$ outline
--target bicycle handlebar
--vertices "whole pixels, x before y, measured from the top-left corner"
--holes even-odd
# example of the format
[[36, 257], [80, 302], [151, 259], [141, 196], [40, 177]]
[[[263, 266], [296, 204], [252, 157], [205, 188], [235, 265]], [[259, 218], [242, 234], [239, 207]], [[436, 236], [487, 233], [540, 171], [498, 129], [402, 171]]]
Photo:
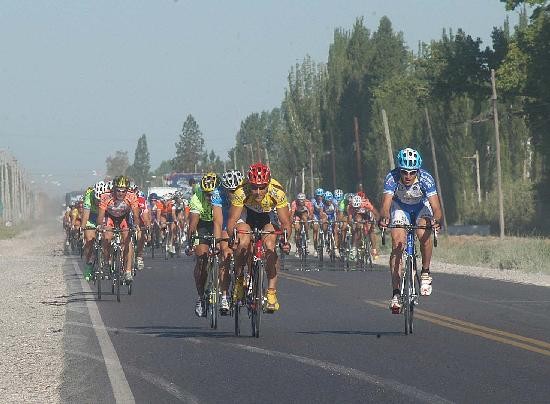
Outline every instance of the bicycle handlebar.
[[[408, 231], [413, 231], [417, 229], [431, 229], [434, 227], [430, 225], [412, 225], [408, 224], [410, 225], [390, 225], [386, 226], [381, 229], [381, 237], [382, 245], [385, 245], [385, 230], [388, 228], [402, 228], [407, 230]], [[433, 239], [434, 247], [437, 247], [438, 243], [438, 237], [437, 235], [438, 233], [435, 229], [433, 232], [434, 241]]]

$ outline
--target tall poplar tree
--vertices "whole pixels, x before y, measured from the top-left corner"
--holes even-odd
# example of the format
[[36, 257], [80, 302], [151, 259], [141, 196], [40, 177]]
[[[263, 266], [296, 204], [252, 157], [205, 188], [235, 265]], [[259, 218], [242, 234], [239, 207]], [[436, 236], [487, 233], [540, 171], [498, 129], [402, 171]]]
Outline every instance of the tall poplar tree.
[[131, 176], [140, 187], [144, 186], [149, 177], [150, 165], [150, 154], [148, 150], [147, 142], [145, 133], [138, 140], [137, 146], [135, 152], [134, 158], [134, 162], [126, 171], [127, 175]]
[[197, 163], [200, 162], [204, 154], [204, 141], [202, 132], [201, 132], [197, 123], [193, 116], [189, 113], [183, 125], [182, 131], [179, 138], [179, 142], [175, 143], [176, 149], [176, 155], [173, 161], [173, 169], [180, 172], [194, 172]]

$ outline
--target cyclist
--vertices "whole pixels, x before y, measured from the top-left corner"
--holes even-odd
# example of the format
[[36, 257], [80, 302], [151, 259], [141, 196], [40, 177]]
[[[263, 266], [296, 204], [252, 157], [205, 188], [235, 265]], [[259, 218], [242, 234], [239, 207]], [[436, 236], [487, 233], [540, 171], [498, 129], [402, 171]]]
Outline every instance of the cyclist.
[[164, 205], [156, 193], [151, 193], [148, 198], [150, 207], [150, 212], [152, 227], [151, 231], [154, 235], [152, 233], [152, 239], [155, 244], [155, 248], [159, 248], [160, 232], [160, 219], [161, 215]]
[[[218, 182], [218, 176], [214, 173], [210, 172], [203, 175], [200, 182], [200, 186], [196, 190], [190, 201], [190, 217], [188, 233], [188, 245], [185, 251], [186, 255], [192, 255], [193, 235], [198, 234], [198, 240], [199, 244], [195, 246], [195, 252], [196, 261], [194, 271], [194, 276], [196, 288], [199, 296], [195, 305], [195, 314], [199, 317], [206, 317], [206, 303], [204, 299], [204, 291], [207, 275], [207, 270], [209, 242], [203, 237], [207, 235], [212, 235], [217, 238], [221, 238], [223, 221], [223, 214], [220, 206], [213, 206], [221, 204], [219, 192], [217, 188]], [[227, 296], [227, 287], [224, 294]], [[226, 296], [227, 309], [229, 308]], [[220, 308], [222, 305], [222, 301], [220, 301]]]
[[175, 254], [175, 247], [173, 242], [174, 238], [176, 223], [176, 209], [174, 205], [173, 194], [169, 193], [163, 196], [163, 206], [160, 219], [161, 229], [168, 228], [168, 240], [166, 240], [167, 245], [169, 253]]
[[138, 270], [144, 270], [144, 264], [143, 253], [146, 240], [145, 234], [142, 232], [142, 228], [150, 229], [151, 225], [151, 217], [149, 207], [147, 201], [143, 192], [139, 191], [137, 185], [134, 189], [134, 193], [135, 193], [137, 197], [138, 207], [140, 214], [137, 221], [134, 217], [134, 223], [139, 225], [138, 229], [137, 238], [137, 251], [136, 253], [137, 257], [136, 261]]
[[339, 245], [338, 230], [335, 224], [338, 209], [334, 201], [333, 194], [329, 191], [325, 191], [323, 198], [323, 209], [326, 216], [327, 223], [323, 223], [325, 233], [328, 237], [329, 223], [330, 225], [330, 229], [333, 234], [335, 242], [335, 254], [336, 258], [340, 257], [339, 250], [338, 252]]
[[324, 202], [323, 204], [324, 190], [321, 188], [317, 188], [315, 191], [315, 196], [311, 200], [313, 208], [313, 221], [314, 219], [313, 228], [314, 254], [315, 257], [317, 257], [317, 247], [318, 241], [319, 225], [322, 221], [326, 220], [326, 215], [324, 212]]
[[374, 231], [374, 221], [379, 217], [379, 213], [366, 196], [364, 192], [360, 191], [352, 199], [351, 207], [348, 207], [348, 214], [349, 222], [355, 221], [359, 224], [354, 231], [354, 238], [353, 242], [354, 246], [354, 250], [352, 255], [356, 252], [356, 248], [361, 236], [361, 228], [365, 235], [368, 235], [372, 246], [371, 254], [373, 259], [374, 260], [378, 259], [378, 254], [376, 244], [376, 237]]
[[[113, 236], [112, 228], [118, 228], [122, 230], [129, 229], [129, 217], [131, 211], [134, 217], [139, 217], [139, 209], [136, 195], [132, 192], [129, 192], [130, 181], [127, 176], [122, 175], [117, 177], [113, 181], [113, 187], [111, 192], [101, 195], [101, 199], [99, 204], [97, 222], [100, 229], [105, 229], [105, 236], [103, 240], [103, 249], [104, 257], [108, 257], [108, 247]], [[132, 261], [133, 247], [130, 242], [129, 233], [126, 231], [121, 232], [125, 269], [124, 280], [128, 283], [133, 280], [132, 271]]]
[[[295, 239], [296, 246], [300, 245], [301, 241], [301, 225], [300, 221], [305, 222], [313, 219], [313, 207], [311, 201], [307, 200], [305, 193], [298, 193], [296, 198], [291, 204], [290, 210], [291, 212], [290, 216], [294, 219]], [[306, 233], [306, 239], [309, 239], [307, 223], [304, 224]], [[300, 249], [296, 248], [296, 257], [300, 256], [299, 255], [299, 250]]]
[[[268, 166], [260, 162], [250, 166], [248, 172], [248, 180], [236, 189], [230, 210], [227, 226], [228, 233], [232, 235], [234, 229], [246, 231], [256, 228], [260, 230], [271, 231], [282, 228], [286, 230], [288, 238], [292, 232], [292, 226], [287, 198], [285, 193], [279, 182], [271, 178], [271, 173]], [[276, 293], [279, 259], [275, 251], [276, 235], [271, 234], [263, 236], [265, 251], [266, 271], [268, 279], [267, 300], [265, 308], [267, 312], [272, 313], [280, 308]], [[232, 245], [236, 252], [236, 258], [235, 269], [238, 275], [235, 287], [235, 294], [237, 299], [242, 298], [243, 290], [243, 282], [242, 271], [247, 260], [250, 242], [251, 238], [249, 234], [243, 234], [239, 233], [236, 242]], [[289, 253], [290, 245], [287, 241], [282, 247], [284, 253]]]
[[98, 181], [93, 188], [91, 186], [85, 191], [83, 203], [83, 213], [82, 222], [85, 228], [84, 233], [84, 249], [83, 254], [86, 264], [84, 274], [85, 279], [88, 281], [92, 278], [92, 268], [93, 270], [92, 257], [93, 252], [92, 248], [96, 235], [97, 218], [99, 202], [106, 189], [106, 185], [104, 181]]
[[[381, 217], [379, 221], [379, 226], [384, 229], [388, 224], [395, 225], [410, 224], [410, 215], [415, 213], [416, 225], [431, 225], [435, 231], [439, 231], [442, 213], [434, 179], [429, 172], [421, 168], [422, 160], [420, 153], [412, 148], [404, 148], [397, 153], [397, 167], [389, 172], [385, 178], [384, 189], [381, 206]], [[399, 313], [402, 304], [400, 295], [401, 265], [402, 257], [406, 242], [406, 230], [402, 228], [391, 228], [392, 250], [390, 258], [390, 269], [392, 276], [392, 299], [390, 303], [390, 308], [393, 313]], [[427, 296], [432, 293], [432, 279], [430, 273], [430, 267], [432, 252], [432, 245], [430, 241], [431, 229], [418, 229], [416, 233], [420, 242], [420, 247], [422, 258], [422, 267], [420, 279], [420, 294]]]
[[[212, 199], [212, 206], [222, 208], [223, 219], [222, 232], [222, 238], [229, 238], [227, 231], [227, 222], [231, 205], [231, 201], [238, 186], [242, 184], [244, 177], [242, 173], [238, 170], [228, 170], [222, 174], [221, 181], [222, 186], [219, 190], [219, 198]], [[227, 295], [230, 280], [229, 271], [230, 263], [233, 252], [227, 241], [221, 241], [220, 246], [222, 257], [220, 265], [220, 282], [222, 293], [222, 298], [220, 302], [220, 308], [222, 316], [228, 314], [229, 310], [229, 301]]]

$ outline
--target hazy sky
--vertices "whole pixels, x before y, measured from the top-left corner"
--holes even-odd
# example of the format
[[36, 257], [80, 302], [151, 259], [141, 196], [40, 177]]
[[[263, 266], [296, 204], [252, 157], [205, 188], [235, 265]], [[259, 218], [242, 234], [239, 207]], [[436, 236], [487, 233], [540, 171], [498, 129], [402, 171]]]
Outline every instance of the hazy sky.
[[[105, 158], [117, 150], [128, 150], [131, 163], [140, 134], [146, 133], [153, 168], [175, 154], [175, 144], [186, 116], [192, 113], [205, 136], [206, 146], [225, 158], [243, 118], [253, 112], [272, 109], [281, 103], [290, 67], [309, 53], [315, 61], [326, 62], [334, 30], [340, 27], [350, 29], [357, 17], [364, 16], [366, 25], [375, 31], [381, 16], [389, 16], [395, 31], [402, 31], [408, 45], [415, 49], [419, 40], [427, 42], [441, 37], [442, 28], [462, 29], [490, 46], [490, 35], [493, 26], [501, 26], [507, 14], [499, 0], [356, 0], [337, 1], [305, 0], [242, 1], [172, 0], [112, 0], [64, 1], [0, 0], [0, 148], [8, 149], [32, 176], [49, 175], [62, 183], [60, 190], [79, 188], [96, 181], [91, 170], [104, 173]], [[517, 13], [508, 13], [512, 24], [517, 23]]]

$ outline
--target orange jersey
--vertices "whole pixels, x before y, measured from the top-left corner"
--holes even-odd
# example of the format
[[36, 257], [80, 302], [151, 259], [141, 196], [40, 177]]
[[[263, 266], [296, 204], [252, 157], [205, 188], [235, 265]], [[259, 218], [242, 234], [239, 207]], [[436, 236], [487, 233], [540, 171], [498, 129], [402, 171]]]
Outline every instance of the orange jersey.
[[102, 195], [100, 201], [99, 208], [104, 210], [110, 216], [117, 218], [125, 217], [129, 214], [131, 210], [138, 208], [138, 204], [137, 197], [134, 192], [127, 192], [123, 200], [118, 200], [115, 198], [113, 193], [106, 193]]

